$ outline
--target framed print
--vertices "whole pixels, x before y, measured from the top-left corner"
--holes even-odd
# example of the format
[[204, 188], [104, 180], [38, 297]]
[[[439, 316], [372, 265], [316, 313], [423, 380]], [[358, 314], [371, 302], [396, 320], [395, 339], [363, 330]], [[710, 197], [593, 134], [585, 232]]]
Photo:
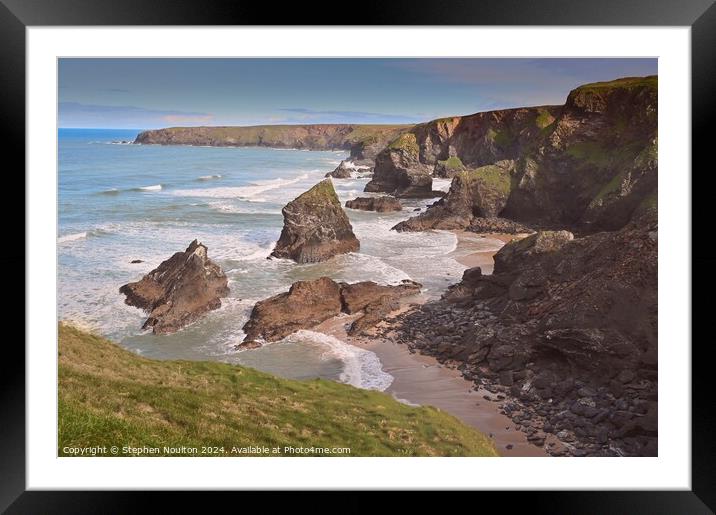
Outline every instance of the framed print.
[[[179, 2], [173, 8], [70, 2], [6, 2], [2, 10], [7, 148], [26, 164], [26, 353], [5, 376], [2, 501], [9, 513], [62, 511], [79, 497], [92, 512], [110, 503], [132, 506], [141, 490], [528, 490], [531, 508], [552, 506], [556, 495], [565, 512], [631, 511], [708, 513], [714, 508], [710, 396], [704, 345], [690, 324], [708, 304], [692, 303], [692, 287], [709, 292], [711, 255], [692, 251], [692, 243], [709, 238], [691, 224], [706, 220], [708, 185], [693, 189], [691, 169], [705, 155], [707, 126], [713, 113], [715, 7], [709, 2], [672, 4], [542, 2], [461, 6], [453, 12], [424, 10], [402, 17], [388, 5], [377, 14], [359, 13], [354, 26], [318, 25], [286, 9], [271, 19], [256, 5]], [[82, 490], [128, 490], [90, 495]]]

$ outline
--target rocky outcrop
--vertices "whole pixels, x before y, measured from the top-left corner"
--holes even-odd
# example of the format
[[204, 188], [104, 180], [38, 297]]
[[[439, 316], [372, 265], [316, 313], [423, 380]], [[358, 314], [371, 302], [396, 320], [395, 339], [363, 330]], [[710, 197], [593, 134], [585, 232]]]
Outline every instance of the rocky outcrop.
[[[569, 227], [584, 233], [619, 229], [627, 224], [641, 204], [655, 200], [657, 189], [657, 76], [619, 79], [611, 82], [588, 84], [575, 89], [569, 95], [564, 106], [547, 106], [496, 111], [437, 120], [416, 126], [392, 143], [376, 157], [374, 179], [369, 185], [370, 191], [394, 192], [404, 188], [426, 191], [430, 169], [433, 176], [460, 178], [474, 170], [507, 162], [512, 162], [507, 199], [499, 198], [499, 213], [480, 216], [489, 218], [499, 216], [520, 222], [558, 228]], [[433, 219], [445, 218], [444, 226], [465, 228], [466, 214], [462, 199], [458, 197], [458, 205], [440, 207], [426, 218], [402, 225], [402, 230], [421, 230], [441, 224]]]
[[345, 179], [346, 178], [351, 178], [354, 168], [347, 165], [345, 161], [341, 161], [338, 167], [333, 171], [326, 174], [325, 177], [329, 177]]
[[[458, 366], [466, 377], [504, 398], [500, 408], [539, 446], [549, 433], [562, 442], [570, 455], [624, 455], [655, 456], [657, 451], [657, 231], [655, 210], [644, 210], [635, 221], [616, 232], [602, 232], [576, 239], [567, 231], [541, 232], [506, 245], [495, 256], [494, 275], [483, 275], [479, 268], [466, 270], [462, 282], [450, 288], [442, 300], [400, 317], [399, 338], [411, 347]], [[451, 327], [451, 332], [442, 334], [439, 327]]]
[[431, 229], [443, 229], [448, 230], [465, 229], [469, 227], [475, 217], [490, 218], [496, 218], [505, 208], [511, 189], [511, 177], [515, 167], [514, 161], [507, 160], [470, 170], [462, 171], [455, 176], [446, 196], [428, 208], [424, 213], [397, 224], [394, 229], [398, 231], [416, 231]]
[[497, 218], [473, 217], [469, 225], [465, 230], [476, 233], [492, 233], [513, 234], [530, 233], [534, 230], [526, 225], [508, 219], [496, 217]]
[[[373, 169], [371, 166], [364, 164], [358, 164], [351, 161], [344, 161], [346, 160], [340, 162], [339, 166], [334, 170], [326, 174], [325, 177], [329, 177], [343, 179], [356, 177], [357, 178], [363, 178], [372, 176]], [[369, 162], [363, 159], [362, 163]]]
[[249, 321], [244, 325], [243, 330], [246, 334], [243, 344], [249, 344], [258, 340], [269, 342], [277, 341], [298, 330], [311, 328], [321, 322], [339, 314], [342, 308], [340, 290], [340, 285], [326, 276], [312, 281], [300, 281], [293, 283], [288, 292], [257, 302], [252, 311]]
[[242, 329], [247, 334], [240, 348], [254, 348], [265, 342], [277, 341], [300, 329], [309, 329], [328, 319], [341, 313], [354, 314], [364, 312], [363, 316], [354, 321], [356, 329], [350, 328], [351, 334], [363, 331], [382, 320], [387, 306], [394, 306], [398, 299], [420, 293], [421, 285], [412, 281], [404, 281], [397, 285], [387, 286], [368, 281], [350, 284], [335, 282], [326, 276], [312, 281], [300, 281], [293, 284], [289, 291], [259, 302], [254, 306], [249, 320]]
[[184, 252], [178, 252], [146, 275], [139, 281], [123, 285], [119, 291], [126, 296], [125, 303], [142, 309], [150, 315], [142, 327], [146, 329], [151, 328], [155, 334], [172, 333], [193, 322], [207, 312], [221, 307], [221, 298], [229, 294], [227, 278], [219, 266], [208, 258], [206, 246], [194, 240]]
[[330, 179], [325, 179], [283, 207], [284, 226], [279, 239], [271, 255], [274, 257], [291, 259], [299, 263], [317, 262], [326, 260], [336, 255], [359, 251], [360, 245], [354, 234], [349, 220], [341, 206]]
[[432, 178], [430, 168], [420, 162], [419, 155], [420, 150], [414, 134], [407, 133], [400, 136], [377, 155], [373, 178], [365, 187], [365, 192], [386, 192], [398, 197], [430, 197], [434, 196], [432, 189]]
[[355, 199], [347, 201], [345, 205], [348, 208], [367, 211], [386, 212], [401, 211], [402, 207], [399, 200], [393, 197], [359, 197]]
[[349, 150], [352, 159], [373, 160], [386, 145], [400, 134], [408, 130], [411, 126], [393, 125], [318, 124], [320, 125], [274, 125], [239, 127], [175, 127], [141, 132], [133, 142], [139, 144], [226, 146], [259, 146], [279, 148], [290, 148], [314, 150]]
[[433, 177], [444, 178], [451, 178], [461, 172], [465, 171], [467, 169], [458, 156], [453, 156], [445, 160], [439, 160], [435, 165], [433, 172]]

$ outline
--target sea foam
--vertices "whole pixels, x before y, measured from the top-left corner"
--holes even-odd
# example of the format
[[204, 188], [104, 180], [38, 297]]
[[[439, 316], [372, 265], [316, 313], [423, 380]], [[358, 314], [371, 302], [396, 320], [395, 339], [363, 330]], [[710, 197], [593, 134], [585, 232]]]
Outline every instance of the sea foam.
[[393, 376], [383, 371], [381, 362], [375, 353], [346, 343], [332, 336], [308, 330], [300, 330], [286, 338], [287, 342], [299, 340], [309, 341], [326, 348], [322, 355], [322, 359], [339, 359], [343, 364], [343, 370], [340, 376], [340, 381], [353, 386], [364, 389], [383, 391], [389, 387], [394, 380]]
[[277, 178], [277, 179], [253, 181], [253, 183], [247, 186], [191, 189], [179, 189], [172, 192], [172, 195], [194, 197], [225, 198], [234, 198], [253, 199], [262, 193], [299, 182], [308, 178], [310, 174], [303, 174], [291, 179]]

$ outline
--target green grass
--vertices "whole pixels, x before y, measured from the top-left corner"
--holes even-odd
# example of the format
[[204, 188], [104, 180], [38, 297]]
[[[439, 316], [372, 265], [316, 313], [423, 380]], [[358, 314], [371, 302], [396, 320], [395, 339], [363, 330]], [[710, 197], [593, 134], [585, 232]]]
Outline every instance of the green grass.
[[[68, 455], [66, 448], [111, 446], [124, 447], [157, 447], [160, 455], [171, 455], [163, 447], [214, 447], [217, 452], [209, 455], [232, 456], [232, 447], [264, 446], [280, 450], [267, 455], [296, 455], [285, 451], [285, 446], [322, 448], [349, 447], [351, 456], [497, 456], [496, 451], [488, 438], [445, 413], [431, 407], [411, 407], [398, 402], [388, 395], [326, 380], [297, 381], [284, 379], [249, 368], [214, 362], [160, 361], [145, 359], [101, 338], [60, 323], [59, 342], [58, 455]], [[316, 451], [309, 455], [326, 455]]]
[[514, 141], [514, 137], [509, 128], [505, 128], [497, 131], [491, 127], [487, 130], [486, 135], [487, 139], [495, 143], [498, 147], [506, 148], [510, 146]]
[[419, 148], [415, 134], [411, 133], [406, 133], [401, 135], [389, 144], [387, 148], [394, 150], [400, 150], [412, 155], [417, 156], [419, 153]]
[[612, 160], [612, 155], [613, 153], [606, 149], [599, 142], [589, 141], [584, 142], [577, 142], [572, 144], [566, 149], [566, 153], [570, 156], [581, 161], [600, 167], [608, 166]]
[[643, 87], [656, 89], [658, 86], [658, 75], [651, 75], [653, 76], [637, 77], [626, 77], [610, 81], [590, 83], [578, 87], [575, 91], [601, 91], [618, 88], [625, 88], [629, 89], [636, 88], [643, 88]]
[[505, 194], [509, 194], [511, 187], [511, 175], [508, 171], [501, 167], [496, 165], [489, 165], [466, 171], [460, 173], [461, 179], [466, 182], [480, 181], [487, 186], [494, 189], [499, 192]]
[[546, 109], [539, 109], [538, 114], [535, 120], [535, 123], [539, 129], [545, 129], [551, 125], [555, 121], [555, 117]]
[[459, 157], [453, 156], [443, 161], [439, 161], [440, 164], [444, 165], [446, 169], [451, 170], [458, 170], [464, 168], [463, 164]]
[[340, 206], [340, 202], [334, 188], [332, 181], [329, 179], [323, 179], [308, 190], [300, 195], [296, 200], [301, 199], [301, 201], [319, 204], [323, 204], [327, 201], [336, 205]]

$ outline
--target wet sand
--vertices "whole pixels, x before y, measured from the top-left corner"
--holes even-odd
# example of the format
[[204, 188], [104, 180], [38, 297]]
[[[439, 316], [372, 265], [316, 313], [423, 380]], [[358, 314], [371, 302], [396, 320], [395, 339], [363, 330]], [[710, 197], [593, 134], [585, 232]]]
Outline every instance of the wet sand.
[[[499, 411], [496, 395], [481, 389], [475, 389], [474, 383], [463, 378], [458, 370], [446, 367], [432, 357], [410, 352], [406, 346], [381, 338], [362, 337], [358, 338], [347, 336], [346, 329], [356, 316], [344, 317], [327, 320], [314, 329], [351, 344], [376, 352], [383, 366], [383, 370], [394, 377], [394, 382], [384, 391], [402, 402], [417, 405], [430, 405], [447, 412], [492, 438], [499, 454], [503, 456], [548, 456], [545, 450], [529, 443], [524, 434], [516, 430], [513, 422]], [[475, 233], [457, 233], [458, 245], [453, 254], [456, 260], [468, 267], [481, 266], [484, 274], [492, 272], [494, 250], [484, 251], [485, 240]], [[498, 234], [485, 237], [506, 242], [515, 236]], [[404, 302], [400, 310], [390, 314], [393, 316], [411, 307], [408, 302]], [[407, 299], [414, 304], [425, 302], [423, 297]], [[487, 400], [482, 396], [487, 396], [492, 400]]]

